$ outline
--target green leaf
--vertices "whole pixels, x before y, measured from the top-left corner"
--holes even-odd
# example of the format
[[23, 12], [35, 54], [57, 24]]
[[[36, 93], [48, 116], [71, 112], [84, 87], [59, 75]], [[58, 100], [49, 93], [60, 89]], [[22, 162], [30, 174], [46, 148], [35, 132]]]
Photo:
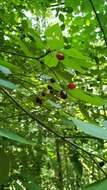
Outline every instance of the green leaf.
[[73, 1], [69, 0], [66, 0], [65, 3], [66, 6], [69, 7], [74, 7], [72, 8], [76, 7], [76, 9], [79, 5], [80, 4], [80, 0]]
[[79, 89], [73, 89], [75, 90], [71, 90], [70, 89], [69, 94], [79, 100], [89, 103], [93, 105], [102, 106], [107, 104], [107, 101], [96, 95], [90, 94]]
[[52, 49], [60, 49], [64, 47], [64, 42], [61, 30], [58, 24], [54, 24], [56, 25], [50, 26], [48, 27], [45, 33], [47, 41], [48, 46]]
[[0, 71], [5, 74], [7, 74], [5, 75], [11, 74], [11, 71], [7, 68], [3, 66], [0, 65]]
[[58, 63], [58, 61], [56, 57], [55, 53], [50, 53], [52, 54], [47, 54], [49, 55], [45, 56], [44, 61], [45, 59], [45, 64], [49, 66], [50, 67], [55, 67]]
[[64, 54], [65, 58], [63, 62], [64, 65], [69, 67], [75, 70], [76, 70], [81, 73], [85, 73], [87, 71], [87, 67], [89, 70], [94, 64], [88, 56], [84, 56], [81, 52], [76, 49], [72, 48], [68, 49], [65, 49], [60, 51]]
[[83, 59], [81, 60], [87, 61], [91, 59], [89, 57], [82, 54], [83, 53], [78, 50], [79, 49], [71, 48], [69, 49], [65, 49], [61, 52], [65, 53], [63, 54], [69, 56], [70, 57], [78, 59]]
[[0, 131], [0, 136], [10, 139], [23, 144], [34, 145], [32, 144], [34, 143], [30, 142], [24, 138], [14, 133], [7, 129], [1, 128]]
[[6, 80], [0, 79], [0, 86], [1, 86], [11, 89], [16, 89], [16, 85], [11, 82]]
[[82, 189], [83, 190], [107, 190], [107, 178], [106, 177], [105, 179], [98, 181]]
[[107, 129], [98, 127], [99, 126], [88, 123], [82, 121], [78, 119], [74, 119], [74, 117], [72, 120], [73, 122], [76, 126], [78, 128], [84, 132], [84, 133], [95, 137], [98, 138], [102, 139], [107, 140]]
[[35, 41], [35, 45], [37, 49], [43, 49], [44, 47], [43, 41], [42, 41], [40, 37], [40, 33], [31, 28], [29, 28], [29, 31], [32, 36], [33, 37]]
[[19, 70], [19, 68], [11, 63], [8, 62], [3, 60], [0, 60], [0, 65], [1, 65], [8, 68], [12, 71], [14, 72], [18, 72]]
[[61, 117], [60, 117], [63, 125], [67, 128], [69, 128], [74, 127], [74, 123], [70, 120], [68, 119], [63, 116]]
[[15, 39], [17, 43], [21, 48], [27, 57], [28, 56], [32, 56], [31, 50], [30, 52], [28, 48], [26, 45], [19, 37], [15, 37]]
[[67, 68], [71, 68], [83, 74], [86, 72], [81, 66], [79, 63], [79, 61], [77, 61], [77, 59], [72, 58], [72, 59], [68, 57], [65, 57], [64, 62], [63, 60], [63, 65], [69, 67]]

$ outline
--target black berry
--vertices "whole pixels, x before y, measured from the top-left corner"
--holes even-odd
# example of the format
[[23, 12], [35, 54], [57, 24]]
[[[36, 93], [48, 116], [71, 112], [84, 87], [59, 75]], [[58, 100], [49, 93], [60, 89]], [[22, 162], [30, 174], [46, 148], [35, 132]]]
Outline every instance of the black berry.
[[67, 98], [67, 94], [66, 91], [62, 90], [60, 92], [60, 96], [62, 99], [66, 99]]
[[46, 96], [46, 94], [43, 90], [42, 95], [42, 96]]
[[53, 94], [54, 92], [54, 90], [52, 89], [50, 89], [50, 93]]
[[36, 97], [36, 103], [39, 103], [37, 104], [42, 105], [42, 99], [40, 97]]
[[50, 80], [51, 83], [54, 83], [55, 81], [54, 77], [53, 79], [52, 77]]
[[48, 89], [51, 90], [53, 89], [53, 87], [49, 85], [48, 84]]
[[99, 166], [102, 167], [104, 166], [104, 162], [102, 160], [100, 163], [99, 161]]

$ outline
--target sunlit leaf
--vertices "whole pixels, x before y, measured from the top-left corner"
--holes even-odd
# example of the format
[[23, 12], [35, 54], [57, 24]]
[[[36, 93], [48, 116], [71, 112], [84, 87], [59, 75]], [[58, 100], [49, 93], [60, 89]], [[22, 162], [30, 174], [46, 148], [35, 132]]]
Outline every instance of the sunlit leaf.
[[58, 61], [55, 55], [55, 53], [51, 53], [53, 54], [48, 54], [50, 55], [45, 56], [44, 61], [45, 59], [45, 64], [49, 66], [50, 67], [55, 67], [58, 63]]
[[54, 49], [59, 49], [64, 47], [64, 40], [63, 39], [61, 30], [58, 24], [54, 24], [56, 25], [50, 26], [48, 27], [45, 33], [47, 41], [49, 48]]
[[77, 58], [75, 59], [79, 59], [82, 60], [80, 59], [87, 61], [91, 59], [87, 56], [82, 54], [83, 53], [79, 51], [79, 50], [75, 48], [71, 48], [69, 49], [65, 49], [61, 51], [65, 53], [64, 54], [70, 57]]
[[90, 94], [79, 89], [72, 89], [74, 90], [70, 90], [69, 93], [69, 94], [77, 99], [82, 101], [85, 102], [90, 103], [90, 104], [99, 106], [106, 105], [107, 103], [107, 101], [103, 99], [99, 96], [92, 94]]
[[30, 51], [26, 45], [20, 38], [15, 36], [15, 37], [14, 41], [15, 39], [17, 43], [21, 48], [23, 52], [24, 52], [26, 56], [32, 56], [32, 52]]
[[78, 61], [77, 63], [77, 60], [73, 58], [72, 59], [66, 56], [63, 62], [63, 65], [68, 67], [69, 68], [73, 69], [79, 72], [84, 74], [86, 72], [81, 66], [79, 63]]

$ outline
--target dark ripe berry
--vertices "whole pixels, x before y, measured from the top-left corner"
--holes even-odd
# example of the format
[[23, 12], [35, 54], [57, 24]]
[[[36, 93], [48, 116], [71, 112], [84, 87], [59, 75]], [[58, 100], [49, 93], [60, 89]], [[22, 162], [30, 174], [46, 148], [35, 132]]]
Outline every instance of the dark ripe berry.
[[46, 96], [46, 94], [43, 90], [42, 95], [42, 96]]
[[36, 103], [39, 103], [37, 104], [42, 105], [42, 99], [40, 97], [36, 97]]
[[75, 89], [76, 88], [76, 84], [74, 83], [69, 83], [68, 86], [69, 89]]
[[102, 160], [100, 163], [99, 161], [99, 166], [102, 167], [104, 166], [104, 162]]
[[52, 86], [48, 85], [49, 93], [53, 94], [54, 90]]
[[66, 99], [67, 98], [67, 94], [66, 91], [62, 90], [60, 92], [60, 96], [62, 99]]
[[94, 86], [92, 85], [94, 84], [90, 84], [90, 87]]
[[50, 80], [51, 83], [54, 83], [55, 81], [54, 77], [53, 79], [52, 77]]
[[52, 89], [50, 89], [50, 93], [53, 94], [54, 92], [54, 90]]
[[59, 53], [56, 54], [57, 59], [60, 60], [64, 60], [64, 54], [59, 52]]
[[49, 85], [48, 84], [48, 89], [51, 90], [53, 90], [53, 87]]

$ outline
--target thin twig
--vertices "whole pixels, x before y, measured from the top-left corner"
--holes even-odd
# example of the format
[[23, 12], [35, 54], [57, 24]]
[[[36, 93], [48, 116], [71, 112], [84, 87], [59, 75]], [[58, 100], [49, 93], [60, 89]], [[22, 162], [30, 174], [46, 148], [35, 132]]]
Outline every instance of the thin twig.
[[103, 27], [99, 17], [95, 8], [92, 0], [89, 0], [91, 4], [92, 8], [94, 12], [98, 23], [101, 30], [103, 34], [104, 40], [107, 47], [107, 40]]
[[34, 59], [42, 63], [43, 62], [39, 59], [41, 59], [47, 55], [57, 50], [52, 50], [48, 52], [48, 51], [40, 56], [38, 57], [28, 56], [21, 54], [20, 54], [16, 52], [7, 51], [2, 49], [0, 49], [0, 52], [7, 53], [5, 54], [17, 55], [17, 56], [30, 59]]
[[8, 91], [3, 88], [1, 88], [4, 93], [14, 102], [17, 106], [18, 107], [24, 112], [31, 118], [36, 121], [36, 122], [42, 126], [47, 130], [52, 133], [61, 138], [63, 136], [58, 135], [55, 131], [52, 130], [54, 129], [49, 128], [45, 123], [41, 121], [33, 115], [18, 103], [8, 92]]
[[[8, 91], [3, 88], [1, 88], [4, 93], [13, 101], [11, 102], [14, 102], [17, 106], [18, 107], [24, 112], [32, 119], [38, 123], [39, 125], [53, 134], [57, 137], [59, 138], [66, 143], [71, 146], [73, 146], [89, 155], [92, 159], [92, 156], [97, 157], [101, 159], [103, 159], [98, 156], [88, 152], [88, 151], [85, 150], [81, 147], [73, 142], [66, 139], [66, 138], [59, 134], [51, 128], [49, 127], [43, 122], [37, 118], [28, 111], [17, 102], [8, 92]], [[105, 175], [106, 176], [107, 176], [105, 172], [103, 170], [103, 172]], [[100, 168], [102, 172], [102, 170], [104, 169]], [[94, 162], [94, 157], [93, 160]]]

